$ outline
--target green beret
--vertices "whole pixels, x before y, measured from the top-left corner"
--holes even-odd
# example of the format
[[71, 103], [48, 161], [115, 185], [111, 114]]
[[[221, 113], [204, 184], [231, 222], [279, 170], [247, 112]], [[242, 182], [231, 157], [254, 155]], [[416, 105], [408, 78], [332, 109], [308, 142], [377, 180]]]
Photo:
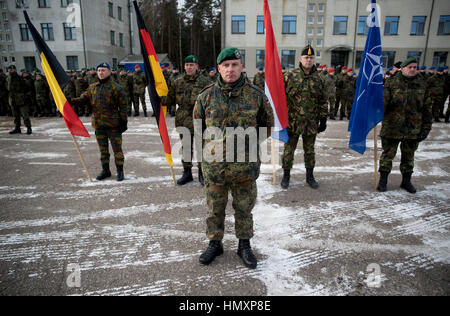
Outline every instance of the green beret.
[[193, 63], [198, 64], [198, 58], [196, 56], [192, 55], [188, 56], [185, 59], [185, 63]]
[[311, 45], [307, 45], [303, 50], [301, 56], [315, 56], [315, 54], [314, 50]]
[[400, 66], [402, 68], [407, 66], [412, 63], [417, 63], [417, 61], [415, 57], [411, 57], [409, 58], [404, 61], [403, 62]]
[[218, 65], [225, 61], [230, 60], [236, 60], [241, 59], [242, 56], [239, 50], [239, 49], [232, 47], [228, 48], [225, 48], [219, 55], [217, 59], [217, 63]]
[[16, 69], [16, 66], [15, 65], [11, 65], [7, 68], [10, 69]]

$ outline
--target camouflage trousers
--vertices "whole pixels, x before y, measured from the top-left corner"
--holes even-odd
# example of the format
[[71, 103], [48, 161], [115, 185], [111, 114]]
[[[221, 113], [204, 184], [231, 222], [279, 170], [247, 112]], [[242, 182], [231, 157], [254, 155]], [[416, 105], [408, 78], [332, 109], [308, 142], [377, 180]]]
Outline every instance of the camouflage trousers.
[[97, 129], [95, 132], [96, 137], [100, 152], [101, 160], [102, 165], [109, 165], [110, 161], [109, 142], [110, 142], [114, 153], [115, 161], [116, 166], [124, 166], [124, 155], [122, 149], [122, 137], [121, 133], [117, 130], [113, 129]]
[[446, 99], [443, 98], [445, 97], [433, 97], [432, 100], [432, 110], [433, 118], [437, 118], [443, 113]]
[[382, 137], [382, 144], [383, 152], [380, 159], [380, 166], [379, 171], [381, 171], [390, 173], [392, 169], [393, 159], [395, 158], [398, 148], [400, 143], [401, 159], [400, 170], [402, 174], [408, 173], [412, 173], [414, 168], [414, 158], [416, 150], [418, 149], [419, 143], [417, 140], [402, 139], [395, 139]]
[[143, 111], [147, 111], [146, 103], [145, 98], [145, 94], [139, 94], [135, 93], [134, 96], [134, 106], [135, 112], [139, 112], [139, 108], [140, 102], [142, 103], [142, 107]]
[[[190, 136], [191, 134], [190, 145], [190, 159], [187, 158], [189, 157], [185, 157], [184, 152], [189, 150], [189, 148], [185, 148], [185, 144], [187, 146], [189, 146], [187, 142], [188, 141], [183, 141], [183, 134], [180, 134], [180, 138], [182, 143], [182, 160], [183, 168], [192, 168], [193, 166], [193, 161], [192, 163], [193, 158], [194, 142], [194, 132], [192, 127], [192, 129], [188, 128], [191, 130]], [[201, 164], [199, 161], [198, 166], [199, 170], [201, 168]]]
[[206, 183], [206, 198], [209, 211], [206, 221], [207, 227], [207, 237], [211, 240], [222, 240], [224, 236], [225, 224], [225, 212], [228, 201], [228, 195], [231, 190], [233, 201], [232, 205], [235, 212], [235, 234], [238, 239], [251, 239], [254, 235], [252, 211], [256, 203], [257, 195], [257, 187], [256, 182], [251, 182], [246, 184], [239, 184], [227, 183], [224, 185], [219, 185]]
[[329, 112], [331, 117], [334, 117], [335, 107], [336, 100], [334, 96], [328, 98], [329, 106]]
[[49, 102], [47, 98], [39, 98], [36, 100], [37, 104], [37, 113], [41, 115], [48, 115], [48, 107], [47, 103]]
[[[288, 128], [289, 141], [284, 148], [284, 152], [282, 160], [282, 165], [283, 169], [292, 169], [294, 160], [295, 151], [297, 147], [300, 135], [300, 133], [292, 133]], [[306, 135], [302, 135], [304, 155], [305, 168], [314, 168], [316, 163], [315, 156], [315, 143], [317, 135], [318, 134]]]
[[352, 111], [353, 99], [347, 99], [343, 98], [342, 101], [341, 112], [340, 112], [342, 117], [343, 116], [342, 113], [345, 115], [350, 119], [351, 111]]
[[31, 122], [29, 116], [29, 107], [24, 105], [22, 106], [18, 105], [17, 106], [13, 100], [11, 107], [12, 114], [14, 118], [15, 127], [20, 129], [21, 123], [21, 119], [22, 117], [24, 121], [24, 125], [27, 127], [31, 127]]

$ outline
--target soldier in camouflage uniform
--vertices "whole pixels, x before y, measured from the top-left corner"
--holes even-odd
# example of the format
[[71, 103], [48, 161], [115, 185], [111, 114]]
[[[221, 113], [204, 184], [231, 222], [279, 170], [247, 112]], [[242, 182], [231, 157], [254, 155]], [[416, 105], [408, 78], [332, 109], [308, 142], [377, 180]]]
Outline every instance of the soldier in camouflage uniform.
[[325, 78], [324, 84], [326, 93], [327, 93], [327, 97], [330, 109], [330, 119], [335, 120], [334, 111], [335, 104], [336, 100], [336, 82], [335, 69], [333, 68], [329, 68], [328, 70], [328, 74]]
[[285, 146], [282, 162], [284, 174], [281, 186], [285, 189], [289, 188], [290, 172], [293, 166], [294, 156], [300, 135], [301, 135], [303, 140], [304, 158], [307, 175], [306, 178], [307, 182], [311, 188], [315, 189], [319, 186], [314, 177], [313, 172], [315, 165], [315, 143], [317, 134], [326, 130], [326, 126], [328, 113], [327, 96], [323, 82], [320, 78], [314, 63], [314, 50], [309, 44], [302, 52], [299, 68], [287, 73], [284, 78], [286, 91], [289, 120], [289, 125], [287, 130], [289, 137], [289, 141]]
[[265, 89], [265, 74], [264, 69], [261, 65], [258, 69], [258, 73], [255, 76], [253, 80], [253, 84], [259, 88], [264, 91]]
[[342, 106], [344, 109], [348, 120], [350, 120], [351, 113], [356, 86], [356, 81], [352, 74], [353, 70], [354, 69], [350, 68], [347, 70], [347, 74], [344, 78], [342, 82], [342, 93], [341, 98], [342, 102]]
[[120, 85], [113, 80], [111, 76], [111, 66], [106, 63], [102, 63], [97, 66], [97, 71], [99, 82], [93, 84], [78, 98], [71, 100], [71, 103], [78, 104], [91, 103], [93, 109], [92, 118], [92, 122], [101, 155], [102, 172], [96, 178], [100, 181], [112, 176], [109, 165], [110, 161], [109, 146], [108, 139], [114, 151], [115, 162], [117, 169], [117, 181], [124, 181], [124, 155], [122, 149], [122, 133], [127, 130], [127, 99]]
[[146, 78], [146, 77], [144, 73], [141, 69], [139, 65], [135, 65], [135, 72], [133, 76], [133, 85], [134, 99], [135, 115], [133, 116], [139, 116], [139, 101], [140, 103], [141, 101], [144, 114], [145, 117], [147, 117], [147, 109], [145, 99], [145, 89], [147, 85]]
[[25, 95], [26, 87], [23, 78], [17, 74], [16, 66], [12, 65], [8, 67], [9, 76], [7, 78], [7, 87], [9, 98], [9, 104], [11, 108], [14, 118], [15, 128], [8, 133], [13, 134], [17, 134], [21, 133], [21, 118], [23, 116], [24, 124], [27, 128], [27, 133], [28, 135], [32, 134], [31, 122], [29, 118], [29, 108], [27, 103], [25, 103]]
[[4, 74], [3, 70], [4, 69], [0, 69], [0, 116], [8, 115], [10, 112], [8, 102], [7, 78], [8, 77]]
[[[71, 79], [70, 80], [67, 85], [63, 88], [63, 92], [67, 100], [70, 100], [76, 97], [75, 79], [71, 76], [71, 72], [69, 71], [67, 71], [67, 73]], [[61, 113], [57, 114], [61, 117], [62, 116]], [[76, 104], [75, 107], [77, 106]]]
[[[87, 79], [88, 87], [95, 83], [99, 82], [98, 77], [95, 68], [90, 68], [90, 69], [87, 75]], [[85, 113], [86, 117], [89, 117], [92, 113], [92, 107], [91, 103], [86, 103], [85, 106]]]
[[336, 117], [339, 110], [340, 108], [340, 120], [342, 120], [345, 115], [345, 111], [344, 110], [342, 105], [341, 107], [341, 99], [343, 84], [343, 79], [345, 79], [347, 67], [346, 66], [340, 67], [338, 65], [337, 69], [336, 78], [336, 101], [334, 109], [335, 112], [334, 112], [333, 116]]
[[[191, 136], [191, 141], [190, 145], [191, 149], [191, 154], [193, 150], [194, 127], [192, 117], [195, 102], [201, 90], [210, 84], [209, 80], [198, 71], [198, 61], [197, 57], [191, 55], [185, 58], [185, 75], [179, 77], [174, 81], [168, 94], [167, 103], [169, 107], [173, 107], [178, 103], [178, 108], [176, 112], [175, 123], [175, 127], [184, 127], [190, 130]], [[183, 158], [183, 165], [184, 171], [182, 177], [177, 182], [178, 185], [184, 185], [193, 181], [192, 170], [192, 154], [189, 162]], [[203, 186], [203, 177], [200, 163], [198, 164], [199, 172], [199, 181]], [[187, 140], [183, 141], [183, 137], [181, 133], [180, 136], [184, 147]]]
[[51, 113], [48, 112], [49, 94], [50, 92], [49, 87], [47, 81], [40, 73], [36, 73], [36, 77], [34, 82], [36, 98], [37, 105], [38, 111], [40, 114], [40, 116], [47, 116]]
[[443, 112], [446, 99], [445, 90], [445, 80], [446, 78], [443, 73], [443, 67], [440, 67], [435, 75], [432, 76], [427, 80], [432, 101], [433, 106], [432, 107], [433, 115], [435, 122], [441, 122], [439, 118], [443, 116]]
[[[88, 84], [87, 80], [84, 79], [82, 74], [80, 73], [79, 73], [74, 81], [75, 93], [75, 97], [77, 98], [81, 96], [87, 89], [88, 88]], [[85, 115], [86, 114], [84, 106], [80, 106], [75, 106], [74, 109], [75, 113], [79, 116]]]
[[[235, 147], [234, 157], [243, 155], [246, 159], [240, 162], [226, 160], [227, 152], [226, 153], [227, 127], [241, 128], [245, 129], [266, 127], [269, 135], [274, 122], [272, 110], [266, 97], [262, 91], [246, 81], [242, 73], [243, 67], [240, 54], [238, 48], [229, 48], [222, 51], [217, 60], [220, 76], [214, 85], [209, 86], [198, 96], [193, 115], [194, 119], [202, 120], [204, 129], [209, 128], [217, 128], [223, 133], [223, 143], [216, 144], [223, 147], [223, 156], [216, 160], [204, 159], [202, 165], [205, 174], [206, 196], [209, 212], [206, 222], [207, 226], [207, 236], [210, 240], [208, 248], [200, 257], [200, 262], [205, 265], [209, 264], [219, 255], [223, 253], [222, 240], [224, 236], [225, 214], [229, 191], [231, 191], [235, 213], [235, 226], [236, 236], [239, 240], [238, 253], [246, 266], [253, 269], [257, 267], [257, 260], [251, 249], [250, 240], [254, 235], [252, 210], [256, 203], [257, 193], [256, 181], [260, 171], [260, 159], [256, 156], [254, 162], [248, 159], [250, 149], [248, 145], [242, 153], [237, 152]], [[214, 144], [214, 140], [204, 139], [204, 146], [210, 146]], [[247, 144], [251, 141], [247, 140]]]
[[36, 102], [35, 93], [34, 81], [29, 72], [25, 70], [22, 70], [22, 76], [24, 84], [25, 90], [24, 89], [25, 104], [28, 104], [29, 110], [29, 115], [31, 116], [38, 117], [39, 115], [37, 108]]
[[127, 115], [131, 117], [132, 106], [131, 99], [132, 99], [130, 91], [130, 78], [125, 70], [121, 70], [117, 81], [121, 87], [124, 93], [127, 98]]
[[427, 67], [426, 66], [422, 66], [421, 65], [420, 70], [418, 74], [422, 79], [427, 80], [428, 78], [428, 74], [426, 72]]
[[387, 82], [384, 88], [384, 93], [385, 115], [382, 124], [381, 134], [383, 151], [380, 161], [380, 178], [378, 187], [378, 191], [383, 192], [387, 191], [387, 184], [388, 176], [392, 169], [392, 162], [395, 157], [399, 144], [401, 151], [401, 162], [400, 169], [403, 178], [401, 187], [411, 193], [415, 193], [417, 191], [411, 183], [411, 178], [414, 167], [414, 156], [420, 142], [426, 139], [432, 126], [431, 99], [426, 82], [417, 75], [417, 63], [416, 59], [412, 57], [404, 61], [401, 65], [401, 71], [392, 79]]
[[219, 76], [215, 67], [212, 67], [209, 72], [209, 76], [208, 79], [212, 82], [210, 83], [214, 83], [218, 80], [217, 79]]

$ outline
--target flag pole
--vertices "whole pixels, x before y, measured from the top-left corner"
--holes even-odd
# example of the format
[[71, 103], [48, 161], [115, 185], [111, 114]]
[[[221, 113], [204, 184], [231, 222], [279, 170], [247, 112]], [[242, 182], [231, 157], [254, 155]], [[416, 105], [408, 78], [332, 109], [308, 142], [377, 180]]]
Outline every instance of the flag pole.
[[91, 182], [93, 182], [92, 178], [89, 172], [83, 157], [78, 145], [78, 144], [74, 136], [75, 135], [71, 135], [74, 142], [76, 148], [81, 160], [83, 166], [87, 174], [90, 181]]
[[273, 175], [273, 185], [275, 185], [277, 184], [276, 169], [276, 164], [275, 157], [276, 159], [275, 150], [275, 140], [276, 139], [272, 138], [271, 143], [271, 151], [272, 157]]
[[374, 172], [375, 190], [377, 190], [378, 180], [378, 170], [377, 172], [378, 166], [378, 137], [377, 126], [378, 126], [377, 124], [374, 128]]
[[175, 186], [177, 185], [175, 177], [175, 175], [174, 171], [173, 166], [170, 166], [171, 173], [174, 185]]

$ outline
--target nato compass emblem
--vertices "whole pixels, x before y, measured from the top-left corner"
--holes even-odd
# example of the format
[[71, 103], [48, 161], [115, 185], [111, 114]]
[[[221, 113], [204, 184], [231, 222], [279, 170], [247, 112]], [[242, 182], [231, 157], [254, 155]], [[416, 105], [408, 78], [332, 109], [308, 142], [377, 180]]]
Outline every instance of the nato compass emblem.
[[[371, 85], [383, 85], [382, 57], [380, 56], [379, 51], [381, 48], [381, 44], [372, 48], [366, 55], [365, 62], [364, 60], [363, 74], [367, 83], [366, 87], [369, 87]], [[364, 89], [359, 96], [358, 101], [362, 96], [365, 93], [366, 89]]]

